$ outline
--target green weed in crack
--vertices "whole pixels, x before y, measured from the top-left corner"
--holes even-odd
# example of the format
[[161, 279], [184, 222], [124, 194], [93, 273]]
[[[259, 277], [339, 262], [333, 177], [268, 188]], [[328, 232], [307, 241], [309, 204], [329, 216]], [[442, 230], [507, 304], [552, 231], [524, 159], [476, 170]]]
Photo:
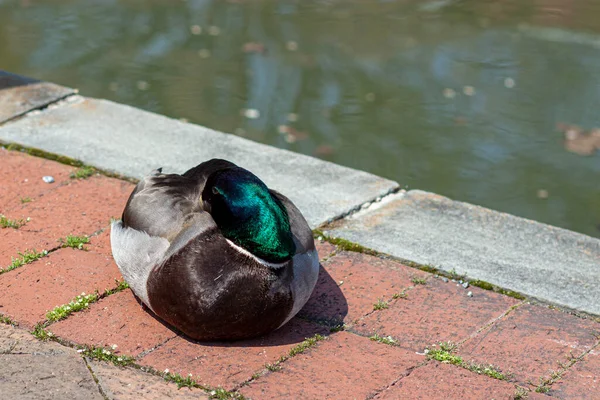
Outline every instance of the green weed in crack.
[[66, 248], [68, 247], [81, 250], [88, 250], [83, 245], [90, 243], [90, 238], [84, 235], [80, 236], [72, 235], [67, 235], [66, 238], [60, 238], [59, 241], [61, 243], [61, 247]]
[[425, 278], [417, 277], [412, 277], [411, 280], [412, 283], [416, 285], [426, 285], [427, 282]]
[[9, 317], [0, 314], [0, 323], [8, 325], [17, 326], [18, 326], [18, 323], [14, 321]]
[[75, 312], [83, 310], [88, 308], [90, 304], [96, 302], [99, 298], [98, 293], [88, 294], [83, 293], [75, 297], [72, 301], [67, 304], [55, 307], [53, 310], [49, 311], [46, 315], [47, 320], [51, 322], [59, 321], [67, 318], [71, 314]]
[[433, 359], [443, 363], [455, 365], [481, 375], [485, 375], [498, 380], [507, 380], [507, 375], [503, 373], [494, 366], [490, 364], [480, 364], [472, 362], [465, 362], [462, 357], [453, 353], [457, 350], [457, 345], [451, 342], [443, 342], [439, 344], [439, 348], [435, 347], [426, 349], [426, 354], [429, 359]]
[[383, 299], [379, 299], [373, 306], [373, 310], [375, 311], [382, 310], [389, 308], [389, 306], [387, 302]]
[[128, 282], [115, 280], [117, 287], [110, 289], [106, 289], [101, 295], [97, 292], [90, 294], [83, 292], [68, 303], [63, 305], [57, 306], [46, 314], [46, 317], [49, 322], [56, 322], [65, 319], [70, 315], [76, 312], [89, 308], [90, 305], [101, 299], [129, 288]]
[[94, 168], [90, 166], [86, 166], [84, 165], [75, 171], [70, 174], [70, 178], [73, 179], [86, 179], [91, 176], [95, 174], [96, 172], [95, 168]]
[[35, 250], [27, 250], [22, 253], [20, 252], [18, 253], [20, 257], [16, 258], [12, 257], [12, 261], [10, 265], [5, 268], [0, 268], [0, 274], [6, 273], [22, 266], [33, 262], [47, 255], [49, 251], [45, 250], [38, 252], [34, 249]]
[[398, 341], [391, 336], [384, 337], [380, 336], [377, 333], [370, 337], [369, 338], [370, 340], [385, 344], [387, 345], [396, 346], [398, 345]]
[[33, 331], [31, 331], [31, 334], [38, 339], [43, 341], [47, 341], [53, 339], [54, 335], [50, 332], [46, 330], [43, 324], [36, 324], [34, 327]]
[[9, 228], [18, 229], [26, 224], [30, 219], [28, 218], [24, 220], [22, 219], [14, 220], [16, 219], [10, 219], [5, 216], [0, 214], [0, 227], [3, 228]]
[[134, 364], [135, 359], [131, 356], [114, 354], [112, 350], [101, 347], [87, 346], [79, 346], [77, 352], [83, 356], [89, 358], [101, 361], [109, 362], [115, 365], [120, 366], [128, 366]]

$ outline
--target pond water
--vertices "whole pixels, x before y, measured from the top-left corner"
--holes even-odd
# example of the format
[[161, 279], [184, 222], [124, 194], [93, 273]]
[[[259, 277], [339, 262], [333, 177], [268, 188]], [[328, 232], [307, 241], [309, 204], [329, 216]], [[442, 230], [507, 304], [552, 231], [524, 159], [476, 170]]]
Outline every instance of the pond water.
[[377, 174], [398, 181], [406, 188], [421, 189], [600, 237], [600, 142], [594, 129], [600, 125], [600, 1], [495, 1], [469, 0], [399, 1], [274, 1], [213, 0], [149, 1], [0, 0], [0, 69], [79, 88], [82, 95], [113, 100]]

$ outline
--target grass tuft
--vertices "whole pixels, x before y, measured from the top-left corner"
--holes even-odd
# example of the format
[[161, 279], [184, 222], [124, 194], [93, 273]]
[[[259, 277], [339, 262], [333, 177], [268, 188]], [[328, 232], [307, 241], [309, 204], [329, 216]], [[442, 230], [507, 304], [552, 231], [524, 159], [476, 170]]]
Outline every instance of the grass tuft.
[[125, 366], [132, 365], [135, 359], [132, 357], [124, 355], [117, 355], [112, 352], [112, 350], [100, 347], [91, 347], [86, 346], [78, 348], [78, 352], [82, 354], [82, 356], [90, 358], [101, 361], [110, 362], [118, 366]]
[[380, 336], [377, 333], [372, 336], [368, 338], [372, 341], [374, 341], [388, 345], [396, 346], [398, 345], [398, 341], [391, 336], [384, 337]]
[[36, 250], [27, 250], [22, 253], [18, 253], [20, 257], [16, 258], [12, 257], [12, 262], [8, 267], [4, 268], [0, 268], [0, 274], [6, 273], [22, 266], [33, 262], [47, 255], [48, 251], [44, 250], [38, 253]]
[[8, 325], [16, 326], [19, 324], [15, 322], [10, 318], [1, 314], [0, 314], [0, 323]]
[[95, 174], [96, 172], [95, 168], [94, 168], [90, 166], [86, 166], [84, 165], [79, 168], [75, 171], [70, 174], [70, 178], [73, 179], [85, 179]]
[[25, 220], [21, 219], [18, 220], [10, 219], [5, 216], [0, 214], [0, 227], [5, 228], [10, 228], [17, 229], [21, 227], [27, 223], [29, 219]]
[[416, 277], [412, 277], [411, 280], [412, 283], [416, 285], [426, 285], [426, 283], [427, 283], [425, 278]]
[[72, 301], [67, 304], [55, 307], [55, 308], [47, 313], [46, 317], [50, 322], [54, 322], [62, 320], [66, 318], [71, 314], [75, 312], [83, 310], [88, 308], [90, 304], [96, 302], [99, 297], [98, 293], [88, 294], [83, 293], [75, 297]]
[[241, 393], [232, 391], [227, 391], [226, 389], [219, 387], [208, 392], [210, 400], [211, 399], [226, 400], [230, 399], [239, 400], [244, 400], [246, 399]]
[[117, 285], [115, 288], [111, 289], [106, 289], [104, 292], [102, 297], [105, 297], [119, 292], [129, 288], [130, 287], [128, 283], [124, 280], [120, 281], [116, 279], [115, 280], [115, 281]]
[[280, 363], [272, 363], [274, 364], [267, 363], [269, 364], [265, 364], [265, 368], [270, 371], [272, 372], [279, 371], [281, 368], [282, 367], [278, 364]]
[[175, 373], [175, 374], [167, 372], [163, 373], [163, 377], [166, 381], [175, 383], [180, 390], [182, 387], [195, 388], [199, 388], [205, 390], [206, 388], [198, 383], [193, 379], [191, 373], [185, 377], [183, 377], [179, 374]]
[[451, 342], [440, 343], [439, 348], [428, 348], [426, 351], [427, 357], [441, 362], [458, 366], [481, 375], [485, 375], [498, 380], [506, 380], [507, 376], [501, 372], [495, 367], [492, 365], [479, 364], [471, 362], [465, 362], [460, 356], [453, 354], [456, 351], [457, 345]]
[[382, 310], [389, 308], [389, 307], [388, 303], [384, 300], [383, 299], [379, 299], [373, 306], [373, 311]]
[[291, 349], [289, 353], [289, 357], [293, 357], [298, 354], [300, 354], [304, 352], [308, 349], [314, 346], [320, 341], [321, 341], [327, 338], [326, 337], [319, 334], [315, 334], [313, 337], [307, 338], [302, 342]]
[[24, 204], [28, 203], [34, 200], [31, 199], [33, 198], [27, 197], [21, 197], [20, 200], [21, 203]]
[[82, 250], [87, 250], [84, 245], [89, 243], [90, 241], [89, 237], [85, 236], [67, 235], [67, 238], [60, 238], [59, 240], [63, 248], [69, 247], [72, 248]]
[[36, 324], [33, 331], [32, 330], [31, 334], [38, 339], [43, 341], [47, 341], [53, 338], [54, 336], [51, 332], [47, 331], [42, 324]]
[[391, 298], [395, 300], [400, 298], [403, 299], [407, 299], [408, 297], [408, 295], [404, 289], [402, 292], [396, 293]]
[[335, 238], [324, 234], [321, 230], [315, 229], [313, 232], [313, 237], [317, 238], [321, 238], [326, 241], [337, 246], [341, 250], [356, 252], [371, 255], [377, 256], [379, 254], [377, 252], [371, 249], [365, 247], [359, 244], [351, 242], [347, 240], [339, 238]]
[[516, 390], [513, 396], [513, 400], [524, 400], [528, 398], [529, 394], [528, 390], [520, 386], [518, 386], [517, 385]]

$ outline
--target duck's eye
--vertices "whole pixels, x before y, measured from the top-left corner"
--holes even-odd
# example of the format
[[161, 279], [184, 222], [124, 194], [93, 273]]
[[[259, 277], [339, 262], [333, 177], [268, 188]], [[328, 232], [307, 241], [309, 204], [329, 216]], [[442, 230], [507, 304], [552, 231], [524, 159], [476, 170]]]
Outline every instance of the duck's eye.
[[214, 185], [212, 188], [212, 193], [215, 194], [215, 195], [219, 193], [219, 191]]

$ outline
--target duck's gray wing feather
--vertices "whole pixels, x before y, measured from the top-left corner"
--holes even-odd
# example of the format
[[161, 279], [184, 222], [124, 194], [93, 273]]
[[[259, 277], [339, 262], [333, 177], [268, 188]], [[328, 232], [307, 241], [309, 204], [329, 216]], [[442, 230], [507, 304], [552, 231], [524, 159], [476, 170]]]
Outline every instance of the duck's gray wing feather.
[[124, 226], [145, 232], [151, 236], [160, 237], [171, 239], [179, 233], [188, 216], [192, 213], [202, 210], [201, 194], [195, 181], [177, 174], [160, 174], [147, 176], [139, 182], [129, 199], [122, 216]]
[[202, 163], [181, 175], [175, 174], [163, 174], [157, 169], [140, 181], [129, 198], [122, 217], [124, 225], [147, 233], [152, 236], [164, 237], [171, 240], [182, 230], [185, 223], [192, 213], [196, 213], [204, 210], [201, 198], [204, 187], [209, 176], [219, 170], [236, 167], [233, 163], [219, 159], [213, 159]]

